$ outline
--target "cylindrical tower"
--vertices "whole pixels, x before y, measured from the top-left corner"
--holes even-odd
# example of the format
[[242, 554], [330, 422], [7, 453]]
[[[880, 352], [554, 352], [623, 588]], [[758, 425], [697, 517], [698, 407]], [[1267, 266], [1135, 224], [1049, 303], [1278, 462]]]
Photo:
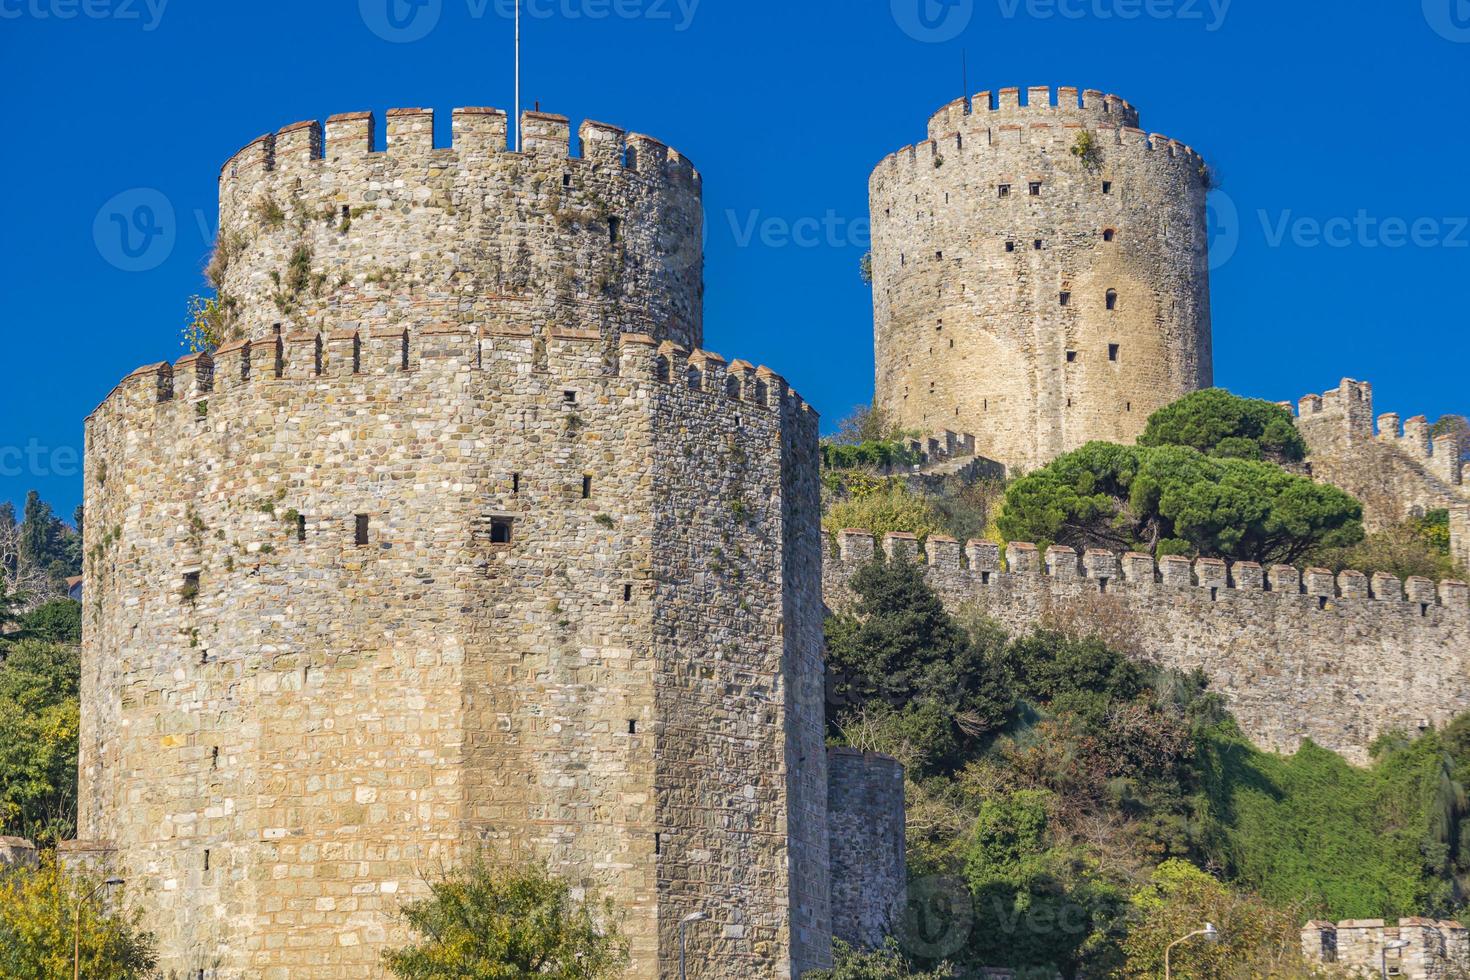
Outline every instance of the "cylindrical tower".
[[[544, 322], [563, 308], [528, 303], [526, 317], [481, 302], [486, 282], [469, 273], [450, 322], [423, 324], [438, 293], [387, 292], [371, 304], [350, 289], [322, 294], [362, 319], [323, 332], [306, 319], [276, 337], [274, 315], [257, 296], [239, 307], [243, 337], [212, 352], [138, 369], [87, 419], [87, 547], [78, 855], [97, 855], [127, 880], [159, 941], [160, 969], [175, 976], [331, 978], [380, 976], [382, 950], [409, 942], [399, 908], [426, 893], [425, 877], [486, 851], [492, 860], [535, 860], [616, 904], [633, 956], [629, 977], [658, 980], [677, 971], [680, 920], [698, 910], [710, 919], [689, 937], [694, 976], [787, 978], [830, 963], [816, 414], [772, 371], [648, 336], [668, 329], [674, 302], [694, 302], [698, 287], [651, 283], [620, 309], [641, 318], [577, 329]], [[487, 201], [558, 241], [533, 173], [612, 176], [622, 162], [535, 164], [506, 153], [507, 185]], [[406, 249], [397, 232], [441, 217], [406, 203], [366, 222], [354, 217], [343, 261]], [[225, 275], [243, 297], [305, 209], [265, 222]], [[619, 179], [631, 187], [692, 188], [683, 163], [639, 156]], [[422, 265], [445, 273], [453, 255], [492, 254], [495, 242], [449, 237]], [[653, 256], [659, 228], [631, 226], [625, 239]], [[235, 227], [238, 201], [225, 201], [226, 228]]]
[[220, 180], [220, 233], [209, 272], [231, 321], [226, 340], [257, 338], [304, 329], [501, 321], [526, 325], [541, 335], [550, 327], [617, 332], [646, 332], [692, 349], [702, 344], [702, 214], [700, 177], [687, 159], [654, 139], [588, 120], [579, 129], [580, 156], [570, 155], [570, 124], [565, 116], [525, 113], [522, 153], [507, 152], [507, 117], [500, 109], [466, 108], [453, 111], [453, 146], [435, 149], [433, 110], [398, 109], [388, 112], [386, 149], [375, 150], [375, 119], [370, 112], [332, 116], [325, 125], [305, 121], [254, 141], [225, 163]]
[[1205, 163], [1189, 146], [1137, 129], [1138, 111], [1116, 96], [1062, 87], [1056, 97], [1046, 87], [1030, 89], [1024, 106], [1018, 89], [1002, 89], [995, 104], [989, 92], [945, 106], [930, 121], [928, 140], [887, 157], [871, 176], [877, 404], [906, 428], [932, 434], [946, 430], [975, 434], [977, 453], [1014, 467], [1034, 468], [1091, 440], [1132, 442], [1154, 410], [1212, 382]]

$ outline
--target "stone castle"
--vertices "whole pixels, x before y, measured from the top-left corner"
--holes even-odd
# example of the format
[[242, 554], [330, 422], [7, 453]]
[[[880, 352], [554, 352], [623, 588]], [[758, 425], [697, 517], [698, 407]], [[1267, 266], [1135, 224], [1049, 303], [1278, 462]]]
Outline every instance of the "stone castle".
[[[589, 121], [573, 136], [565, 117], [525, 113], [521, 151], [507, 151], [507, 116], [489, 108], [455, 110], [452, 147], [435, 147], [431, 111], [390, 111], [382, 151], [369, 113], [298, 124], [251, 143], [223, 167], [220, 236], [212, 270], [231, 333], [214, 352], [139, 368], [88, 418], [80, 838], [64, 851], [125, 876], [141, 896], [168, 975], [193, 978], [343, 978], [379, 975], [381, 950], [409, 939], [396, 910], [426, 892], [425, 877], [475, 856], [538, 861], [619, 907], [637, 978], [677, 976], [681, 922], [696, 912], [710, 917], [688, 929], [691, 976], [788, 978], [830, 962], [832, 936], [873, 943], [905, 901], [903, 773], [892, 759], [825, 748], [822, 619], [878, 544], [858, 531], [822, 537], [816, 413], [774, 371], [703, 351], [702, 181], [687, 159], [655, 140]], [[1137, 112], [1123, 100], [1063, 88], [1056, 107], [1037, 90], [953, 104], [934, 118], [931, 141], [887, 159], [872, 178], [878, 401], [944, 451], [1030, 468], [1092, 438], [1132, 440], [1153, 410], [1211, 381], [1204, 164], [1189, 148], [1136, 130]], [[1253, 735], [1283, 749], [1308, 736], [1356, 757], [1385, 728], [1428, 726], [1470, 706], [1465, 664], [1470, 598], [1466, 586], [1091, 553], [928, 541], [929, 575], [947, 598], [1017, 628], [1052, 619], [1109, 629], [1142, 655], [1209, 672]], [[1449, 505], [1461, 544], [1470, 539], [1457, 445], [1428, 442], [1419, 421], [1372, 424], [1368, 386], [1348, 384], [1301, 407], [1319, 476], [1348, 486], [1370, 467], [1380, 518]], [[896, 535], [883, 549], [913, 555], [917, 544]]]

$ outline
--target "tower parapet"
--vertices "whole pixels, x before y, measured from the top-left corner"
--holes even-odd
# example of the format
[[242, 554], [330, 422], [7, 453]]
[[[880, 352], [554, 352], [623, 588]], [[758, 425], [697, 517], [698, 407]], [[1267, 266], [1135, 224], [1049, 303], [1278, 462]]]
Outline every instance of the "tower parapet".
[[1062, 88], [1055, 106], [1045, 88], [1032, 90], [1024, 106], [1015, 88], [952, 103], [930, 120], [930, 139], [884, 158], [870, 178], [877, 403], [907, 428], [933, 432], [946, 428], [979, 434], [975, 453], [1013, 467], [1033, 468], [1093, 439], [1132, 442], [1153, 411], [1213, 381], [1205, 204], [1209, 176], [1202, 158], [1187, 144], [1137, 128], [1137, 110], [1118, 97]]
[[656, 140], [591, 120], [580, 124], [575, 155], [567, 117], [530, 111], [522, 115], [522, 152], [507, 150], [507, 114], [495, 108], [454, 109], [452, 146], [435, 147], [433, 109], [390, 109], [384, 149], [376, 149], [377, 119], [370, 113], [349, 113], [295, 124], [251, 142], [225, 163], [220, 176], [220, 236], [210, 271], [226, 306], [235, 339], [260, 339], [275, 330], [338, 329], [345, 325], [417, 327], [445, 321], [473, 324], [500, 321], [527, 324], [540, 334], [555, 326], [615, 333], [648, 331], [693, 349], [702, 343], [702, 212], [700, 175], [685, 157]]

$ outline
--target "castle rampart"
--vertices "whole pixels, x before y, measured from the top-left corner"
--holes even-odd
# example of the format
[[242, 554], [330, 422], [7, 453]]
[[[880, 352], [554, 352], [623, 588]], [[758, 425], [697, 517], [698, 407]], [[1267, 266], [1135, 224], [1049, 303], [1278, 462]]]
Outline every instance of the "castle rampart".
[[[885, 555], [916, 557], [926, 565], [928, 579], [952, 611], [973, 610], [1020, 634], [1040, 624], [1099, 634], [1124, 651], [1171, 668], [1204, 671], [1215, 690], [1223, 694], [1246, 733], [1264, 748], [1290, 753], [1306, 738], [1364, 764], [1372, 739], [1391, 730], [1413, 732], [1444, 723], [1470, 708], [1470, 585], [1349, 572], [1337, 576], [1322, 570], [1179, 558], [1091, 551], [1080, 557], [1072, 548], [1054, 547], [1044, 556], [1030, 543], [999, 545], [975, 540], [963, 547], [953, 539], [930, 537], [922, 553], [912, 535], [889, 534], [882, 543]], [[828, 607], [840, 611], [852, 602], [848, 584], [854, 571], [875, 556], [872, 534], [841, 530], [826, 565], [824, 587]]]
[[1307, 963], [1320, 964], [1359, 977], [1381, 977], [1384, 973], [1407, 980], [1436, 980], [1460, 976], [1470, 961], [1470, 933], [1457, 921], [1422, 918], [1406, 918], [1389, 927], [1383, 919], [1345, 920], [1340, 922], [1314, 921], [1307, 923], [1302, 932], [1302, 951]]
[[854, 946], [877, 949], [896, 929], [906, 901], [908, 875], [905, 852], [906, 830], [904, 768], [891, 757], [844, 748], [830, 748], [828, 764], [832, 883], [832, 921], [834, 936]]
[[1375, 418], [1372, 385], [1345, 378], [1337, 389], [1304, 397], [1297, 404], [1297, 426], [1309, 444], [1311, 472], [1315, 479], [1340, 487], [1363, 501], [1368, 526], [1379, 528], [1428, 511], [1442, 509], [1450, 511], [1453, 553], [1459, 562], [1470, 566], [1470, 488], [1465, 485], [1463, 455], [1466, 448], [1458, 435], [1448, 434], [1431, 438], [1429, 421], [1422, 415], [1401, 422], [1399, 414], [1385, 413]]
[[1153, 411], [1213, 381], [1205, 199], [1209, 183], [1203, 159], [1187, 144], [1136, 128], [1137, 110], [1117, 97], [1063, 88], [1055, 106], [1043, 87], [1022, 106], [1017, 89], [1003, 90], [994, 105], [989, 93], [947, 105], [930, 122], [930, 139], [884, 158], [870, 179], [878, 405], [911, 429], [973, 431], [978, 435], [975, 453], [1013, 467], [1034, 468], [1092, 439], [1132, 442]]
[[633, 977], [667, 977], [677, 961], [678, 921], [698, 909], [712, 918], [689, 936], [700, 977], [783, 977], [828, 962], [830, 926], [821, 672], [816, 414], [772, 371], [635, 334], [610, 339], [599, 331], [454, 324], [317, 331], [298, 329], [135, 371], [96, 410], [87, 424], [87, 542], [80, 837], [71, 851], [101, 854], [139, 890], [166, 969], [181, 975], [331, 977], [378, 975], [381, 949], [406, 938], [396, 909], [424, 892], [423, 879], [476, 853], [536, 860], [615, 901], [633, 946]]
[[418, 327], [446, 321], [475, 324], [498, 321], [528, 324], [541, 336], [551, 328], [646, 333], [692, 348], [702, 344], [702, 213], [700, 176], [686, 158], [656, 140], [593, 121], [581, 123], [574, 156], [568, 118], [532, 111], [522, 115], [522, 152], [507, 150], [507, 115], [497, 109], [454, 109], [452, 146], [435, 147], [433, 109], [394, 109], [387, 114], [386, 148], [376, 148], [376, 118], [367, 112], [296, 124], [253, 141], [224, 164], [220, 179], [220, 235], [211, 271], [230, 319], [232, 336], [252, 340], [303, 329]]

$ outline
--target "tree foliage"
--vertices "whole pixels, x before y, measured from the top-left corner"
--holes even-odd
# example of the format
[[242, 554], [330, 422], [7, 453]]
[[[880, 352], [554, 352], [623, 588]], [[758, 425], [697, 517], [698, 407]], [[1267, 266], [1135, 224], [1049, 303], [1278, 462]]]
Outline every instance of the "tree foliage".
[[1381, 530], [1368, 533], [1361, 542], [1346, 548], [1325, 548], [1312, 555], [1311, 561], [1336, 573], [1350, 569], [1370, 574], [1382, 572], [1403, 579], [1416, 576], [1439, 581], [1447, 579], [1465, 579], [1467, 570], [1455, 563], [1451, 548], [1451, 535], [1448, 511], [1438, 510], [1421, 517], [1411, 518]]
[[[114, 894], [103, 895], [96, 877], [62, 870], [52, 856], [45, 857], [39, 869], [16, 869], [0, 873], [0, 975], [10, 980], [52, 980], [73, 975], [74, 936], [80, 939], [80, 975], [98, 980], [140, 980], [151, 975], [156, 962], [154, 938], [141, 930], [137, 912], [109, 911], [121, 896]], [[80, 931], [73, 932], [74, 913], [80, 908]]]
[[915, 969], [893, 940], [879, 950], [859, 949], [837, 939], [834, 943], [834, 968], [830, 970], [809, 971], [803, 975], [803, 980], [947, 980], [954, 975], [948, 967], [942, 966], [931, 972], [925, 972]]
[[22, 518], [18, 519], [13, 504], [0, 504], [0, 578], [4, 579], [3, 593], [15, 600], [13, 604], [26, 609], [66, 595], [66, 578], [82, 573], [82, 541], [80, 531], [80, 508], [78, 512], [78, 528], [70, 527], [57, 517], [35, 490], [27, 494]]
[[404, 907], [402, 916], [421, 941], [406, 948], [384, 953], [385, 966], [400, 980], [519, 980], [526, 977], [543, 977], [552, 980], [598, 980], [620, 976], [628, 963], [628, 945], [612, 923], [613, 911], [610, 903], [595, 914], [591, 906], [573, 901], [570, 884], [537, 867], [507, 870], [478, 863], [431, 883], [431, 897]]
[[1137, 443], [1143, 447], [1185, 446], [1211, 456], [1283, 463], [1302, 461], [1308, 452], [1289, 409], [1261, 400], [1243, 398], [1217, 388], [1192, 393], [1154, 413]]
[[827, 619], [829, 728], [836, 737], [866, 710], [876, 713], [908, 743], [925, 747], [908, 760], [922, 772], [952, 767], [976, 741], [1004, 724], [1011, 703], [1000, 659], [1006, 638], [997, 629], [974, 637], [950, 615], [924, 579], [922, 568], [909, 560], [868, 563], [854, 575], [850, 586], [859, 598], [852, 613]]
[[45, 845], [72, 837], [76, 820], [80, 669], [78, 648], [30, 640], [9, 645], [0, 664], [0, 834], [26, 837]]
[[1349, 546], [1363, 539], [1362, 504], [1341, 491], [1289, 473], [1277, 466], [1252, 460], [1210, 457], [1187, 446], [1126, 447], [1095, 441], [1014, 482], [1007, 492], [1005, 508], [998, 521], [1000, 529], [1011, 541], [1032, 541], [1044, 547], [1056, 542], [1081, 549], [1097, 547], [1256, 561], [1265, 564], [1296, 562], [1319, 548]]
[[915, 534], [921, 541], [945, 530], [941, 516], [927, 499], [910, 491], [897, 480], [855, 481], [848, 479], [843, 482], [849, 496], [830, 503], [825, 516], [825, 526], [832, 531], [852, 528], [869, 531], [879, 539], [891, 532]]

